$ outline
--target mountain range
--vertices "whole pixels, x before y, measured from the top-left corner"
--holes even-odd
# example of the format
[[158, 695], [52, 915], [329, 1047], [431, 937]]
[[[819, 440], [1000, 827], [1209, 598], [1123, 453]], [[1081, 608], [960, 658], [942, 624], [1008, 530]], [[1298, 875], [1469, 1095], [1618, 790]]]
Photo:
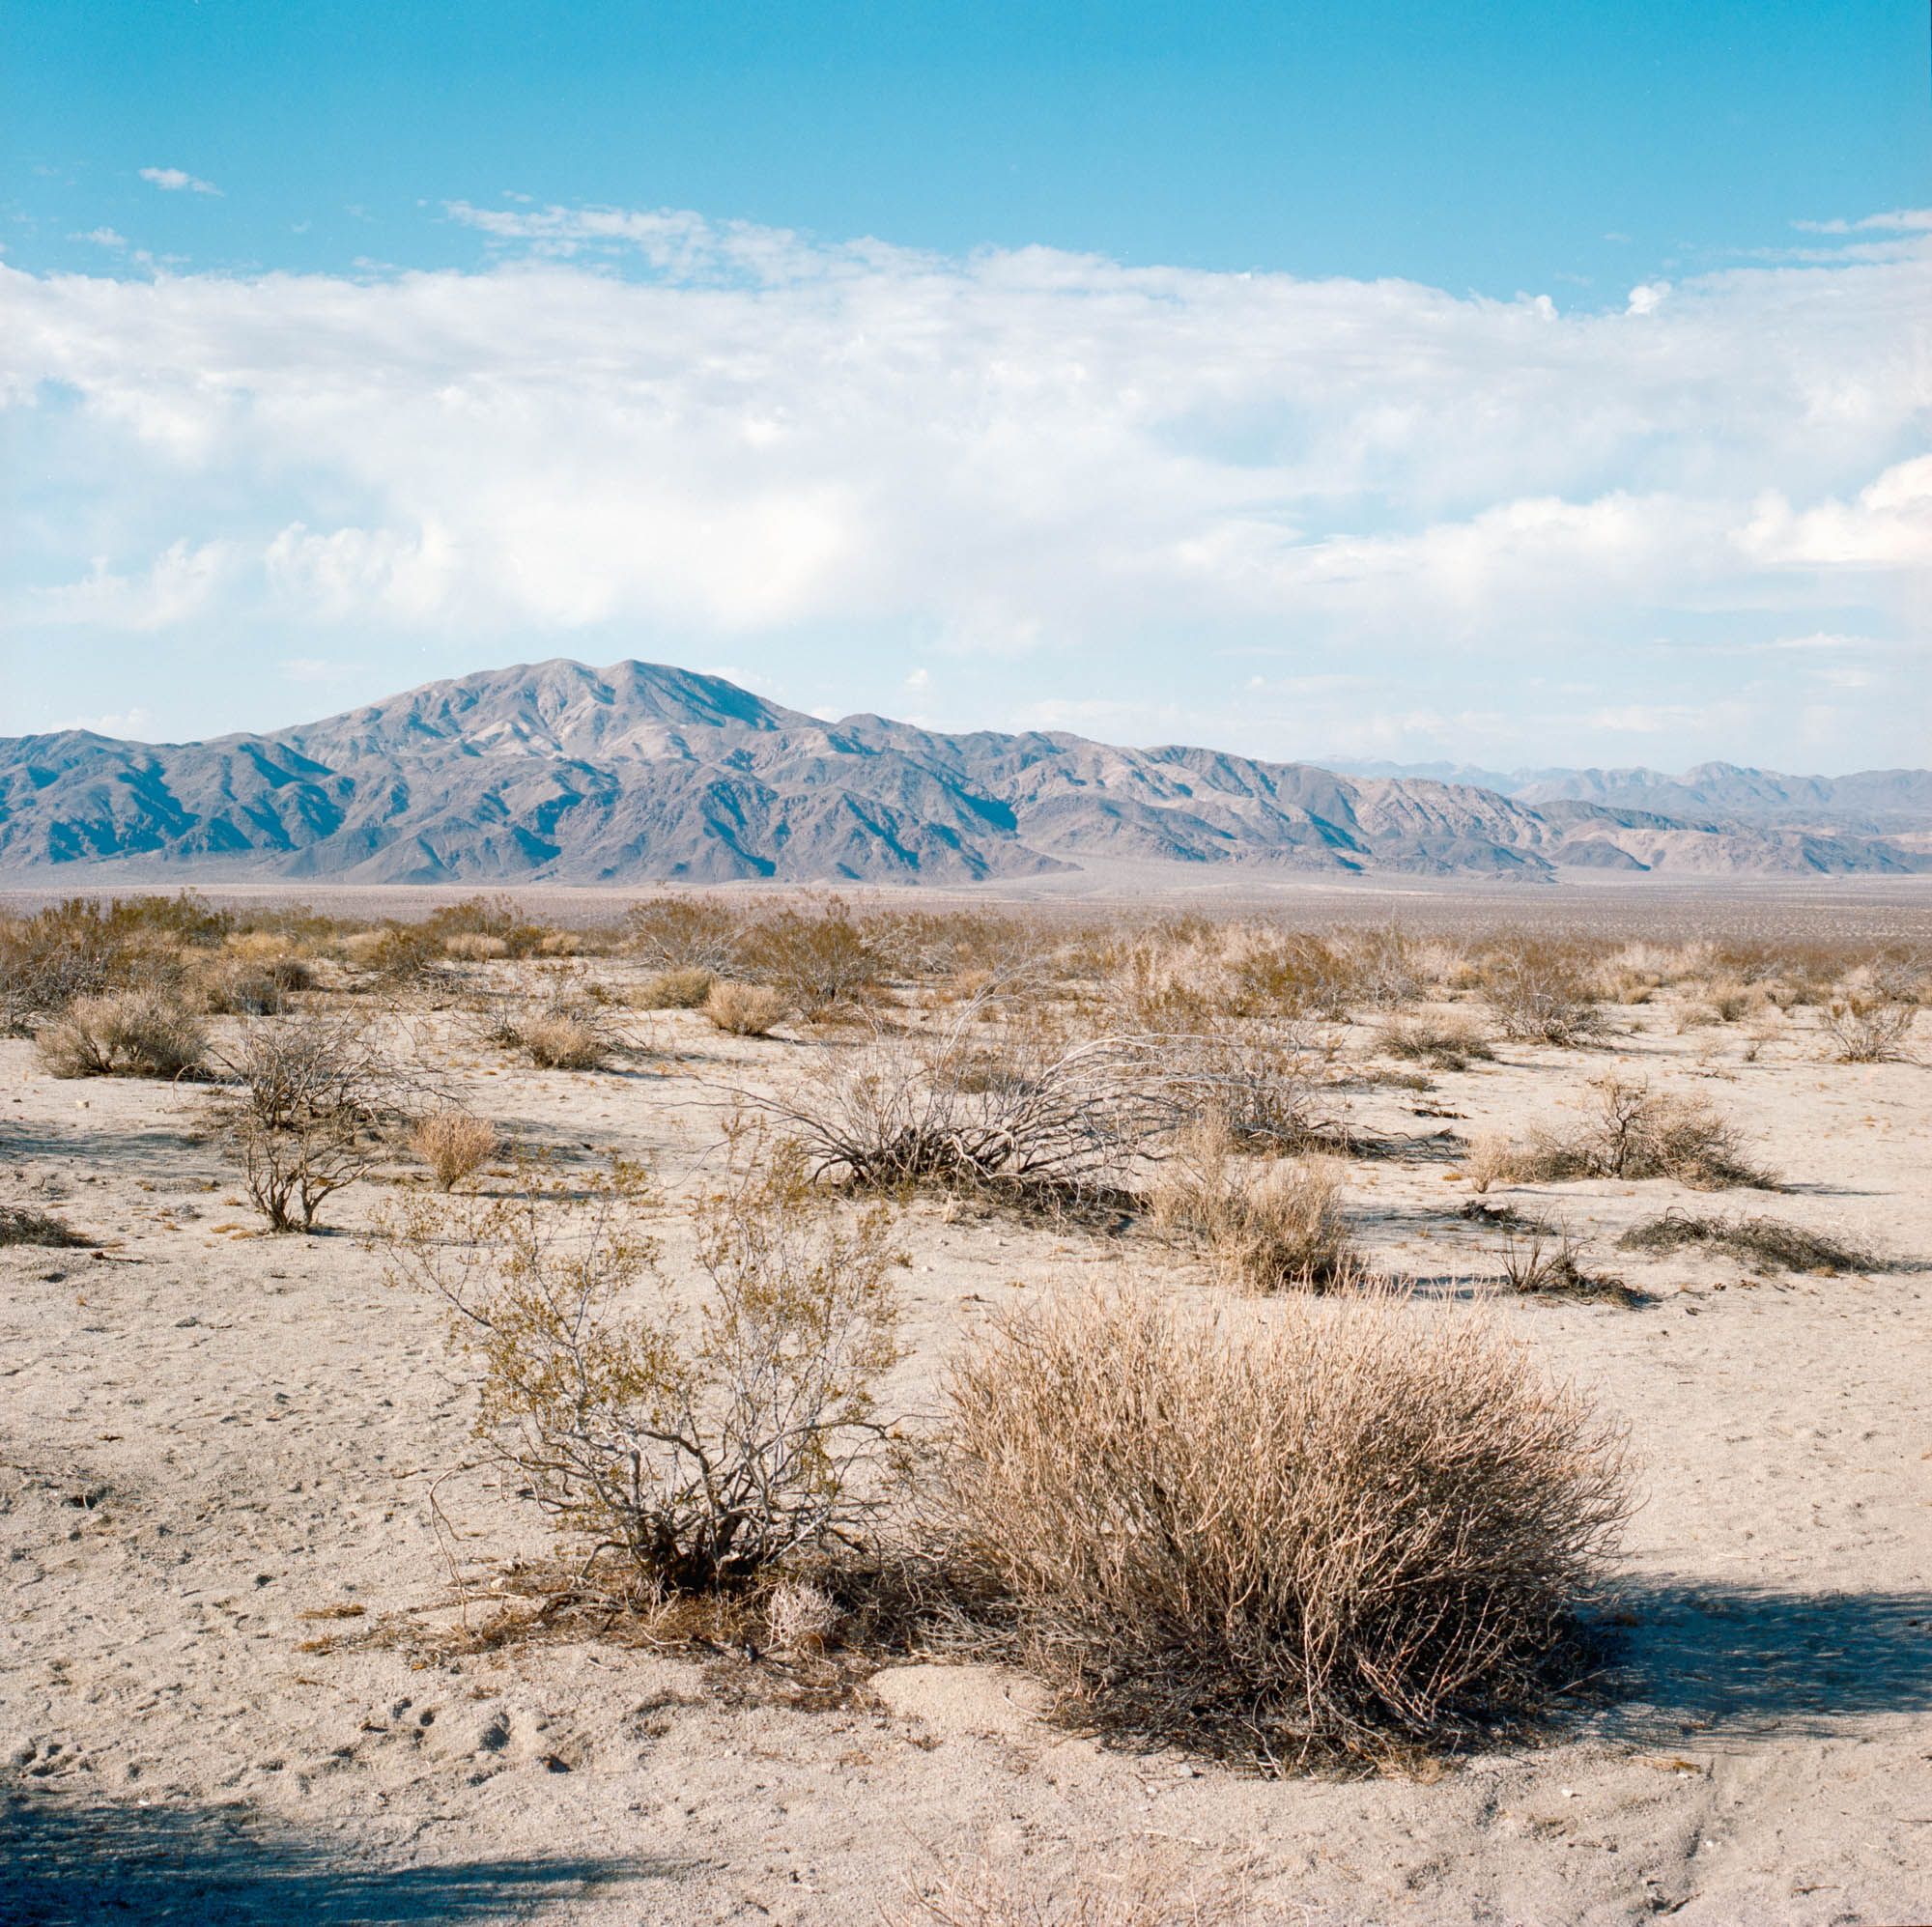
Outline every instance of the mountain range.
[[1180, 746], [1122, 749], [1058, 732], [945, 734], [866, 714], [830, 723], [769, 701], [720, 677], [630, 661], [599, 669], [561, 659], [444, 680], [309, 724], [157, 746], [73, 730], [0, 740], [0, 873], [43, 880], [104, 869], [131, 878], [289, 878], [349, 883], [623, 883], [753, 879], [956, 883], [1032, 877], [1118, 860], [1332, 873], [1385, 871], [1556, 880], [1565, 869], [1769, 874], [1932, 871], [1932, 772], [1890, 771], [1827, 780], [1709, 765], [1675, 779], [1645, 770], [1524, 773], [1338, 771]]

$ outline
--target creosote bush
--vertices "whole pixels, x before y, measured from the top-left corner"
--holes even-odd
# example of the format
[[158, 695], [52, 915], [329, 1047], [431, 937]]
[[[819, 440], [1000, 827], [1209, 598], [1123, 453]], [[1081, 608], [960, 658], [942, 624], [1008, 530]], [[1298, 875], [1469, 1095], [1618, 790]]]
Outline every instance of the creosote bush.
[[1595, 1177], [1633, 1179], [1670, 1178], [1697, 1190], [1743, 1186], [1775, 1190], [1778, 1180], [1751, 1160], [1743, 1131], [1700, 1098], [1652, 1091], [1648, 1083], [1612, 1075], [1594, 1081], [1591, 1112], [1580, 1128], [1565, 1133], [1545, 1130], [1524, 1149], [1509, 1156], [1503, 1175], [1521, 1179], [1557, 1181]]
[[1918, 1005], [1889, 985], [1848, 987], [1831, 999], [1824, 1015], [1829, 1056], [1833, 1062], [1864, 1063], [1893, 1062], [1905, 1058], [1919, 1012]]
[[714, 1027], [730, 1034], [747, 1037], [764, 1037], [789, 1015], [791, 1006], [787, 998], [777, 990], [761, 984], [721, 981], [709, 988], [701, 1008]]
[[1499, 948], [1482, 960], [1478, 973], [1479, 983], [1505, 1036], [1515, 1040], [1569, 1045], [1589, 1040], [1604, 1029], [1589, 975], [1566, 954], [1547, 945], [1521, 942]]
[[494, 1124], [461, 1110], [451, 1109], [435, 1112], [417, 1120], [411, 1134], [411, 1148], [429, 1167], [440, 1190], [447, 1192], [479, 1169], [495, 1151], [498, 1137]]
[[36, 1050], [46, 1067], [57, 1078], [120, 1075], [177, 1077], [202, 1067], [208, 1050], [207, 1036], [197, 1016], [173, 993], [153, 989], [135, 989], [75, 998], [62, 1014], [43, 1024], [35, 1034]]
[[661, 1288], [660, 1251], [647, 1227], [655, 1198], [647, 1173], [620, 1161], [591, 1180], [524, 1167], [512, 1194], [446, 1199], [419, 1192], [391, 1207], [389, 1280], [433, 1291], [450, 1308], [482, 1394], [479, 1426], [559, 1530], [584, 1553], [614, 1556], [618, 1592], [643, 1600], [735, 1589], [777, 1573], [786, 1560], [853, 1542], [873, 1516], [890, 1427], [876, 1409], [876, 1382], [898, 1357], [892, 1217], [880, 1207], [849, 1220], [816, 1209], [797, 1153], [780, 1146], [764, 1163], [740, 1160], [725, 1187], [697, 1207], [702, 1300], [680, 1310]]
[[226, 1142], [242, 1168], [249, 1195], [274, 1232], [311, 1231], [326, 1199], [365, 1174], [384, 1153], [384, 1126], [397, 1112], [405, 1088], [402, 1076], [372, 1030], [358, 1019], [336, 1014], [305, 1013], [297, 1017], [257, 1020], [225, 1063], [242, 1087], [241, 1096], [218, 1104], [215, 1116]]
[[1037, 1312], [1007, 1313], [950, 1376], [938, 1516], [959, 1561], [1008, 1605], [1023, 1654], [1103, 1721], [1286, 1767], [1325, 1751], [1377, 1759], [1417, 1745], [1442, 1745], [1537, 1712], [1563, 1674], [1577, 1606], [1590, 1596], [1632, 1503], [1621, 1433], [1574, 1390], [1541, 1382], [1522, 1348], [1502, 1342], [1479, 1316], [1425, 1320], [1387, 1294], [1286, 1301], [1203, 1318], [1141, 1299], [1094, 1294], [1065, 1296]]

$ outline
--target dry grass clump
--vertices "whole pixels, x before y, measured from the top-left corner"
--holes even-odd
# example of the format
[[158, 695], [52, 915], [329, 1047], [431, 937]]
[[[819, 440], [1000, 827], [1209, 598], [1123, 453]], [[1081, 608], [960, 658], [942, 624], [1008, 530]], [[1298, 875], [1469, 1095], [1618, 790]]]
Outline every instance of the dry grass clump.
[[715, 974], [707, 969], [694, 967], [666, 970], [656, 974], [638, 989], [633, 1000], [637, 1007], [649, 1010], [677, 1009], [697, 1009], [705, 1006], [718, 980]]
[[611, 1044], [602, 1028], [588, 1012], [573, 1007], [556, 1007], [543, 1013], [520, 1028], [520, 1037], [534, 1066], [545, 1069], [588, 1070], [600, 1068], [607, 1061]]
[[1426, 1063], [1444, 1070], [1463, 1070], [1474, 1061], [1492, 1062], [1495, 1057], [1494, 1047], [1479, 1024], [1464, 1015], [1440, 1016], [1420, 1014], [1385, 1018], [1377, 1034], [1378, 1046], [1382, 1052], [1403, 1061]]
[[439, 1189], [446, 1193], [482, 1167], [497, 1147], [497, 1132], [492, 1122], [460, 1110], [452, 1109], [432, 1113], [416, 1121], [410, 1138], [411, 1149], [429, 1167]]
[[1190, 1744], [1257, 1756], [1277, 1769], [1326, 1751], [1375, 1759], [1417, 1745], [1442, 1745], [1542, 1708], [1560, 1674], [1577, 1603], [1592, 1591], [1631, 1504], [1621, 1433], [1574, 1390], [1541, 1383], [1524, 1352], [1469, 1317], [1425, 1321], [1389, 1295], [1286, 1299], [1264, 1318], [1248, 1312], [1190, 1319], [1158, 1303], [1093, 1293], [1005, 1316], [951, 1374], [938, 1516], [961, 1562], [1009, 1604], [1023, 1653], [1099, 1718]]
[[647, 1599], [732, 1590], [779, 1573], [786, 1560], [851, 1543], [877, 1512], [871, 1473], [885, 1456], [891, 1426], [877, 1411], [875, 1385], [898, 1356], [892, 1218], [881, 1208], [845, 1223], [815, 1207], [798, 1157], [781, 1148], [764, 1167], [737, 1169], [726, 1188], [698, 1209], [698, 1261], [707, 1288], [698, 1307], [683, 1310], [663, 1287], [658, 1250], [646, 1228], [654, 1195], [642, 1171], [620, 1162], [593, 1182], [525, 1170], [513, 1194], [495, 1198], [409, 1195], [391, 1212], [390, 1280], [433, 1291], [451, 1309], [464, 1352], [479, 1367], [480, 1433], [498, 1448], [520, 1485], [582, 1553], [616, 1555], [621, 1592]]
[[209, 1041], [199, 1019], [177, 996], [156, 989], [139, 989], [75, 998], [64, 1013], [42, 1025], [35, 1034], [36, 1051], [50, 1074], [60, 1078], [122, 1075], [177, 1077], [199, 1069], [205, 1062]]
[[747, 1037], [763, 1037], [789, 1016], [792, 1006], [786, 995], [766, 985], [719, 980], [708, 991], [701, 1007], [715, 1028], [730, 1034]]
[[1744, 1261], [1778, 1270], [1825, 1273], [1866, 1272], [1886, 1268], [1884, 1260], [1865, 1247], [1765, 1215], [1733, 1216], [1686, 1213], [1673, 1210], [1626, 1232], [1617, 1241], [1621, 1249], [1662, 1256], [1692, 1245], [1726, 1251]]
[[1568, 1046], [1588, 1040], [1603, 1031], [1604, 1023], [1589, 972], [1572, 956], [1554, 947], [1522, 941], [1498, 948], [1480, 961], [1479, 984], [1506, 1038]]
[[795, 1655], [821, 1653], [836, 1639], [845, 1619], [844, 1611], [827, 1591], [809, 1580], [789, 1577], [781, 1579], [769, 1590], [764, 1602], [766, 1632], [772, 1647], [779, 1652]]
[[1220, 1281], [1245, 1290], [1271, 1292], [1296, 1289], [1320, 1290], [1361, 1280], [1363, 1268], [1352, 1253], [1340, 1203], [1342, 1180], [1338, 1160], [1322, 1157], [1276, 1161], [1260, 1168], [1235, 1155], [1234, 1138], [1224, 1119], [1211, 1116], [1179, 1135], [1175, 1155], [1160, 1167], [1150, 1192], [1150, 1211], [1157, 1224], [1181, 1230], [1200, 1240]]
[[1578, 1129], [1565, 1133], [1543, 1131], [1524, 1148], [1508, 1155], [1499, 1176], [1532, 1182], [1596, 1177], [1633, 1179], [1671, 1178], [1697, 1190], [1738, 1186], [1776, 1190], [1778, 1179], [1752, 1161], [1743, 1131], [1700, 1098], [1654, 1091], [1647, 1083], [1610, 1076], [1595, 1081], [1592, 1113]]
[[95, 1240], [75, 1231], [53, 1215], [31, 1207], [0, 1204], [0, 1246], [29, 1246], [74, 1249], [94, 1249]]
[[1050, 1874], [1014, 1866], [1009, 1857], [985, 1856], [968, 1863], [908, 1875], [902, 1899], [884, 1908], [879, 1927], [1247, 1927], [1262, 1920], [1283, 1921], [1278, 1912], [1260, 1915], [1240, 1900], [1229, 1876], [1203, 1867], [1198, 1854], [1139, 1847], [1103, 1865], [1094, 1856]]

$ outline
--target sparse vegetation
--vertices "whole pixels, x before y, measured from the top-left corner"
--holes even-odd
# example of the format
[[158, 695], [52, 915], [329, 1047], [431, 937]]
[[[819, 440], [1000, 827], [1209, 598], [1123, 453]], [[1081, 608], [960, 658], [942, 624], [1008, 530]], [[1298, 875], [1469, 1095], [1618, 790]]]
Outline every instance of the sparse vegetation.
[[353, 1017], [315, 1013], [259, 1021], [249, 1026], [227, 1065], [242, 1088], [242, 1096], [216, 1107], [224, 1139], [242, 1167], [250, 1198], [276, 1233], [314, 1230], [322, 1204], [333, 1193], [365, 1175], [385, 1151], [382, 1126], [397, 1110], [405, 1089], [401, 1075], [370, 1028]]
[[1379, 1049], [1388, 1055], [1406, 1061], [1426, 1063], [1437, 1068], [1451, 1071], [1466, 1069], [1471, 1062], [1493, 1062], [1495, 1049], [1480, 1026], [1466, 1016], [1435, 1016], [1418, 1014], [1387, 1018], [1379, 1028], [1377, 1040]]
[[1233, 1134], [1220, 1117], [1209, 1117], [1181, 1134], [1173, 1156], [1158, 1169], [1149, 1201], [1156, 1223], [1185, 1231], [1201, 1241], [1221, 1282], [1248, 1290], [1266, 1292], [1296, 1289], [1320, 1290], [1360, 1281], [1364, 1268], [1351, 1253], [1339, 1200], [1341, 1183], [1338, 1160], [1325, 1157], [1282, 1160], [1260, 1167], [1235, 1155]]
[[1830, 1000], [1824, 1019], [1832, 1060], [1841, 1063], [1872, 1063], [1897, 1061], [1909, 1056], [1909, 1043], [1919, 1013], [1918, 1004], [1903, 994], [1901, 985], [1882, 979], [1862, 986], [1850, 986]]
[[439, 1190], [448, 1192], [482, 1167], [495, 1152], [498, 1136], [493, 1123], [458, 1109], [436, 1111], [417, 1120], [411, 1134], [411, 1148], [429, 1167]]
[[638, 1007], [645, 1009], [697, 1009], [705, 1006], [718, 980], [714, 973], [704, 968], [680, 968], [659, 972], [639, 988], [635, 1001]]
[[135, 989], [75, 998], [61, 1014], [44, 1022], [35, 1033], [36, 1051], [50, 1073], [61, 1078], [128, 1075], [173, 1078], [200, 1069], [206, 1058], [209, 1041], [199, 1020], [174, 993], [156, 989]]
[[1504, 1034], [1511, 1039], [1569, 1046], [1594, 1039], [1605, 1026], [1588, 975], [1572, 957], [1549, 946], [1520, 942], [1498, 948], [1482, 960], [1478, 980]]
[[651, 1599], [733, 1588], [772, 1572], [789, 1557], [849, 1542], [877, 1509], [866, 1477], [883, 1458], [890, 1429], [875, 1405], [875, 1383], [897, 1356], [893, 1218], [878, 1206], [848, 1223], [815, 1206], [797, 1154], [781, 1146], [765, 1164], [745, 1164], [698, 1209], [698, 1261], [708, 1288], [696, 1311], [638, 1299], [635, 1289], [660, 1276], [660, 1253], [646, 1223], [654, 1195], [646, 1173], [621, 1161], [591, 1182], [524, 1169], [513, 1195], [448, 1200], [418, 1193], [391, 1217], [391, 1280], [434, 1291], [450, 1309], [480, 1375], [481, 1431], [504, 1455], [540, 1507], [583, 1552], [616, 1556], [622, 1588]]
[[701, 1008], [717, 1030], [742, 1037], [764, 1037], [790, 1015], [790, 1000], [775, 989], [759, 984], [721, 981], [710, 987]]
[[1765, 1215], [1726, 1216], [1672, 1211], [1627, 1231], [1618, 1240], [1621, 1249], [1661, 1256], [1693, 1245], [1726, 1252], [1745, 1261], [1775, 1270], [1827, 1273], [1868, 1272], [1886, 1268], [1885, 1261], [1862, 1245]]
[[54, 1215], [32, 1207], [0, 1204], [0, 1247], [24, 1245], [56, 1248], [84, 1249], [93, 1248], [96, 1241], [72, 1229]]
[[1631, 1179], [1670, 1178], [1698, 1190], [1740, 1186], [1775, 1190], [1778, 1180], [1752, 1160], [1743, 1131], [1700, 1098], [1656, 1091], [1646, 1083], [1612, 1075], [1594, 1081], [1591, 1114], [1580, 1127], [1570, 1132], [1543, 1131], [1524, 1149], [1507, 1154], [1497, 1175], [1534, 1181], [1600, 1177]]
[[1021, 1651], [1098, 1716], [1187, 1744], [1216, 1746], [1283, 1767], [1330, 1750], [1375, 1759], [1408, 1746], [1454, 1743], [1492, 1722], [1527, 1716], [1544, 1705], [1576, 1606], [1590, 1593], [1631, 1503], [1620, 1436], [1576, 1391], [1540, 1383], [1523, 1353], [1470, 1318], [1422, 1324], [1390, 1297], [1290, 1298], [1264, 1322], [1243, 1312], [1202, 1320], [1144, 1299], [1086, 1294], [998, 1319], [990, 1339], [959, 1363], [949, 1384], [943, 1516], [957, 1552], [1009, 1606]]

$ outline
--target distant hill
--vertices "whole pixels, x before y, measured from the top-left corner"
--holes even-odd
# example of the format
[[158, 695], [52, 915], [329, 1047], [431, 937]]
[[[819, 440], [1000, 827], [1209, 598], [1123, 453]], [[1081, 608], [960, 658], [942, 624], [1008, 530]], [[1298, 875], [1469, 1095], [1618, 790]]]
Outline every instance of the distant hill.
[[1463, 765], [1373, 763], [1341, 764], [1352, 774], [1398, 779], [1432, 779], [1472, 784], [1536, 807], [1551, 802], [1576, 801], [1681, 818], [1882, 835], [1932, 831], [1932, 769], [1899, 769], [1864, 771], [1840, 777], [1798, 776], [1711, 761], [1675, 776], [1641, 767], [1611, 769], [1539, 769], [1501, 773]]
[[[1932, 869], [1932, 856], [1872, 830], [1804, 828], [1699, 803], [1665, 810], [1638, 801], [1675, 780], [1640, 772], [1582, 773], [1602, 793], [1552, 793], [1545, 774], [1511, 797], [1491, 786], [1396, 775], [1354, 776], [1179, 746], [1125, 750], [1061, 733], [946, 735], [865, 714], [830, 723], [764, 700], [722, 678], [630, 661], [600, 669], [559, 660], [444, 680], [313, 723], [196, 743], [148, 746], [78, 730], [0, 740], [0, 875], [81, 874], [103, 865], [128, 876], [323, 879], [343, 883], [722, 881], [753, 878], [954, 883], [1037, 875], [1103, 858], [1322, 872], [1378, 871], [1555, 879], [1565, 867], [1734, 873]], [[1932, 783], [1923, 771], [1865, 779], [1872, 802], [1908, 813]], [[1734, 772], [1763, 784], [1817, 781]]]

